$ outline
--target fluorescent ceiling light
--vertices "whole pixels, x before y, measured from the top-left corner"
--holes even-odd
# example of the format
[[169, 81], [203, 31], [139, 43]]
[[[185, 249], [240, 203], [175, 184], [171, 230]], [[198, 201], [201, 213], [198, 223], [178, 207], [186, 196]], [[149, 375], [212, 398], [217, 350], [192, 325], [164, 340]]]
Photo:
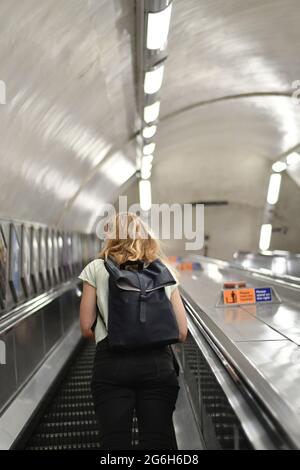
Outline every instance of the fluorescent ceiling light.
[[153, 155], [145, 155], [147, 156], [143, 156], [142, 159], [142, 166], [145, 163], [151, 164], [153, 160]]
[[152, 165], [151, 161], [145, 157], [143, 157], [141, 163], [141, 178], [144, 179], [149, 179], [151, 175]]
[[145, 107], [144, 110], [144, 118], [145, 122], [149, 123], [154, 121], [158, 118], [160, 107], [160, 102], [158, 101], [150, 105]]
[[151, 176], [151, 170], [149, 169], [141, 169], [141, 178], [144, 180], [146, 180], [150, 178]]
[[164, 69], [164, 68], [163, 64], [155, 69], [147, 72], [145, 73], [144, 88], [144, 92], [147, 94], [153, 94], [157, 92], [158, 92], [162, 85]]
[[268, 192], [267, 197], [267, 202], [272, 205], [277, 203], [279, 195], [281, 182], [281, 175], [277, 173], [273, 173], [270, 177]]
[[154, 13], [148, 13], [147, 36], [147, 48], [151, 50], [164, 49], [167, 43], [167, 39], [169, 30], [171, 14], [172, 2], [168, 7], [161, 11]]
[[268, 250], [270, 246], [272, 230], [272, 225], [270, 224], [263, 224], [261, 227], [260, 237], [259, 246], [260, 250]]
[[151, 199], [151, 182], [148, 180], [140, 180], [139, 183], [140, 208], [144, 211], [148, 211], [151, 207], [152, 204]]
[[155, 135], [157, 127], [156, 125], [151, 125], [153, 126], [148, 126], [143, 129], [143, 137], [148, 139], [153, 137]]
[[286, 170], [287, 166], [288, 165], [284, 162], [282, 161], [279, 161], [275, 162], [272, 166], [272, 170], [275, 172], [281, 172], [285, 170]]
[[152, 167], [152, 163], [146, 160], [142, 159], [141, 165], [141, 169], [142, 171], [145, 170], [151, 171]]
[[156, 144], [155, 143], [151, 143], [149, 144], [144, 146], [143, 149], [143, 154], [145, 155], [149, 155], [153, 153], [155, 149]]
[[286, 159], [288, 165], [292, 165], [296, 164], [300, 162], [300, 155], [296, 152], [292, 152], [294, 153], [289, 154]]

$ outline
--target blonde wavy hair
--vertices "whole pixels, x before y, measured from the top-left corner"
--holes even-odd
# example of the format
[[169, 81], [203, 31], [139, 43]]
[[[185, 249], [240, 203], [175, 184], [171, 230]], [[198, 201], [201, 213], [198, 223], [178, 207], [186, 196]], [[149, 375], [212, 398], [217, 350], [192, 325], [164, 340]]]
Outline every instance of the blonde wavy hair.
[[176, 278], [178, 273], [176, 269], [169, 265], [168, 259], [162, 249], [160, 241], [156, 238], [148, 225], [138, 216], [134, 213], [128, 212], [124, 212], [113, 215], [104, 228], [106, 235], [106, 239], [103, 248], [99, 254], [99, 258], [106, 259], [111, 255], [119, 265], [128, 261], [140, 260], [150, 263], [156, 259], [160, 259], [170, 270]]

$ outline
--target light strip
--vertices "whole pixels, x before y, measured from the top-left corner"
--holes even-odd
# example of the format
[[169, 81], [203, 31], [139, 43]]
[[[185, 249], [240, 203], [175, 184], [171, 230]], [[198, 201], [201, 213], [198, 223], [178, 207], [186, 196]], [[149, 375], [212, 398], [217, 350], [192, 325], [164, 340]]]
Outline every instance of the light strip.
[[143, 179], [147, 179], [151, 177], [152, 164], [151, 159], [150, 161], [148, 157], [143, 157], [141, 163], [141, 178]]
[[148, 126], [143, 129], [143, 137], [149, 139], [147, 138], [151, 138], [155, 135], [157, 127], [158, 126], [154, 125], [152, 126]]
[[149, 123], [154, 121], [158, 118], [160, 107], [160, 102], [158, 101], [150, 105], [145, 107], [144, 110], [144, 118], [145, 122]]
[[164, 69], [164, 65], [160, 65], [162, 66], [156, 68], [156, 69], [146, 72], [145, 76], [144, 85], [144, 92], [147, 94], [153, 94], [157, 92], [158, 92], [162, 85]]
[[268, 203], [273, 205], [277, 203], [279, 196], [281, 181], [281, 175], [278, 173], [272, 173], [270, 177], [268, 192], [267, 197], [267, 201]]
[[153, 155], [145, 155], [147, 156], [143, 156], [141, 161], [143, 166], [144, 162], [148, 162], [146, 163], [151, 164], [153, 160]]
[[260, 250], [268, 250], [270, 246], [272, 231], [272, 225], [270, 224], [263, 224], [261, 227], [260, 237], [259, 246]]
[[149, 169], [141, 169], [141, 178], [144, 180], [146, 180], [150, 178], [151, 176], [151, 170]]
[[288, 165], [284, 162], [282, 161], [278, 161], [276, 162], [272, 165], [272, 169], [274, 172], [278, 172], [278, 173], [283, 171], [286, 170], [287, 166]]
[[296, 164], [300, 162], [300, 155], [296, 152], [292, 152], [294, 153], [289, 154], [286, 159], [288, 165], [292, 165]]
[[152, 163], [144, 159], [142, 159], [141, 165], [141, 169], [142, 171], [145, 170], [151, 171], [152, 167]]
[[149, 155], [153, 154], [153, 153], [155, 149], [156, 144], [155, 143], [151, 143], [149, 144], [144, 146], [143, 149], [143, 154], [145, 155]]
[[172, 3], [168, 7], [163, 10], [159, 12], [153, 13], [148, 13], [147, 36], [147, 48], [151, 50], [163, 49], [166, 47], [171, 17]]
[[152, 204], [151, 197], [151, 182], [148, 180], [140, 180], [139, 183], [140, 206], [143, 211], [147, 211], [150, 210]]

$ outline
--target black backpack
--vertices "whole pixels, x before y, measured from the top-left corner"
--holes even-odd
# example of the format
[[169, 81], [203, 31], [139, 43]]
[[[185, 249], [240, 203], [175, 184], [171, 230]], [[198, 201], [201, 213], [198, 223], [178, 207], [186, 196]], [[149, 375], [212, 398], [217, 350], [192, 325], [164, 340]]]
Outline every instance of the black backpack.
[[109, 275], [108, 318], [107, 332], [110, 349], [120, 351], [125, 350], [148, 349], [168, 345], [179, 341], [179, 331], [172, 305], [165, 292], [164, 286], [174, 285], [176, 282], [167, 267], [158, 259], [152, 262], [146, 267], [142, 261], [128, 262], [120, 266], [116, 263], [112, 257], [108, 257], [104, 263]]

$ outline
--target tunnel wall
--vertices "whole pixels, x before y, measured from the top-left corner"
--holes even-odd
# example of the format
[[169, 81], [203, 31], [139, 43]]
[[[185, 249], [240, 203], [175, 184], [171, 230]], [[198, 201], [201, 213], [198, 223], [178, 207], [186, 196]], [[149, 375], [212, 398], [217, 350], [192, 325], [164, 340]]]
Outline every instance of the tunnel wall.
[[0, 219], [0, 383], [6, 386], [0, 386], [0, 412], [37, 369], [74, 324], [78, 323], [80, 295], [78, 276], [83, 268], [90, 260], [95, 258], [100, 247], [99, 242], [95, 235], [88, 235], [76, 233], [57, 231], [50, 227], [38, 224]]
[[[254, 252], [258, 250], [260, 231], [263, 215], [263, 200], [260, 207], [251, 206], [238, 201], [228, 201], [228, 205], [222, 206], [205, 206], [204, 233], [209, 237], [205, 244], [205, 249], [197, 252], [215, 258], [226, 260], [232, 260], [233, 253], [240, 250]], [[270, 249], [291, 251], [300, 254], [300, 240], [299, 236], [300, 228], [299, 208], [300, 204], [300, 189], [291, 179], [288, 175], [283, 174], [281, 191], [279, 201], [276, 207], [273, 223], [275, 230], [273, 234]], [[164, 249], [168, 255], [185, 255], [184, 240], [172, 240], [163, 242]], [[139, 201], [138, 183], [134, 182], [130, 188], [122, 194], [128, 197], [128, 206]], [[153, 184], [152, 189], [153, 202], [162, 203], [161, 195], [166, 188]], [[188, 202], [190, 188], [187, 186], [177, 191], [184, 191], [184, 197]], [[177, 202], [176, 198], [181, 199], [181, 193], [174, 192], [171, 204]], [[170, 183], [166, 178], [165, 187]], [[266, 180], [265, 191], [267, 191], [267, 178]]]

